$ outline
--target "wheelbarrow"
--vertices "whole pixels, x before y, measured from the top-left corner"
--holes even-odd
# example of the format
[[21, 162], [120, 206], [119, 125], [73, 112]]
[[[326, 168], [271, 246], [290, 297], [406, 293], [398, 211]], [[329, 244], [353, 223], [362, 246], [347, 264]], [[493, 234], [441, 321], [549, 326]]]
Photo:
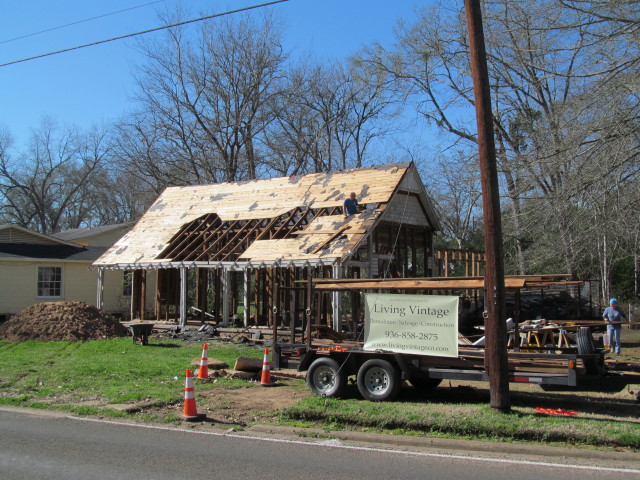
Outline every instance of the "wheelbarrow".
[[129, 325], [129, 331], [131, 332], [133, 339], [133, 343], [140, 342], [141, 345], [148, 345], [148, 338], [152, 331], [154, 324], [152, 323], [134, 323]]

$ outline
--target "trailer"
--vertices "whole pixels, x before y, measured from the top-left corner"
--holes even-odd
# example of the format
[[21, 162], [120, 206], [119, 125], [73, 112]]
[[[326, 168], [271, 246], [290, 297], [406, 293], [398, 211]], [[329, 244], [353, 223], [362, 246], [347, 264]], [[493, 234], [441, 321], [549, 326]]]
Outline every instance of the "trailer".
[[[424, 354], [413, 352], [397, 351], [393, 348], [371, 348], [372, 343], [353, 339], [341, 339], [337, 331], [331, 340], [312, 338], [313, 310], [310, 303], [306, 310], [306, 321], [297, 326], [294, 321], [285, 328], [279, 327], [275, 314], [273, 328], [274, 352], [273, 364], [275, 369], [296, 367], [299, 371], [306, 371], [306, 384], [313, 394], [329, 398], [343, 396], [350, 377], [355, 377], [358, 389], [363, 398], [372, 401], [386, 401], [395, 399], [405, 381], [418, 390], [427, 391], [434, 389], [444, 380], [489, 381], [484, 359], [484, 348], [480, 345], [458, 345], [455, 355]], [[508, 378], [511, 383], [538, 384], [544, 391], [621, 392], [627, 385], [640, 384], [640, 375], [612, 370], [604, 363], [608, 350], [596, 345], [590, 327], [576, 326], [573, 344], [533, 346], [522, 348], [512, 344], [507, 352]], [[318, 291], [337, 290], [359, 286], [356, 281], [320, 280], [315, 286], [310, 279], [306, 288], [309, 298], [319, 298]], [[409, 329], [400, 332], [390, 329], [383, 333], [392, 338], [426, 338], [425, 329], [419, 325], [414, 330], [411, 323], [403, 320], [399, 323], [409, 324]], [[424, 290], [428, 283], [413, 279], [395, 279], [383, 286], [389, 289]], [[384, 315], [386, 325], [393, 325], [399, 322], [400, 308], [387, 308]], [[360, 282], [370, 293], [375, 285], [371, 279]], [[444, 290], [453, 284], [438, 282], [438, 289]], [[519, 284], [522, 289], [527, 281], [511, 282], [510, 289]], [[367, 312], [365, 319], [365, 330], [371, 321]], [[466, 289], [472, 285], [469, 281], [463, 283]], [[476, 288], [481, 287], [482, 283], [476, 279]], [[374, 282], [381, 291], [380, 282]], [[514, 327], [518, 333], [518, 322]]]

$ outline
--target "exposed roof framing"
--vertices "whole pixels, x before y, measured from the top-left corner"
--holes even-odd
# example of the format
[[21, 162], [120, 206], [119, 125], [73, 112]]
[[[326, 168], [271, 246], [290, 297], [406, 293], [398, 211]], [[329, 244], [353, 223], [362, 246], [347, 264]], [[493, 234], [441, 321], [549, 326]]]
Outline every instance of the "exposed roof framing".
[[207, 214], [185, 225], [175, 234], [164, 251], [158, 255], [158, 259], [182, 262], [199, 261], [216, 262], [235, 261], [253, 242], [263, 239], [280, 239], [289, 238], [293, 233], [297, 233], [312, 220], [322, 216], [335, 214], [335, 207], [317, 209], [297, 207], [288, 212], [272, 219], [258, 219], [223, 221], [215, 214]]
[[[329, 173], [210, 185], [167, 188], [129, 233], [122, 238], [93, 265], [103, 268], [119, 268], [144, 265], [154, 268], [188, 264], [225, 265], [229, 262], [249, 262], [253, 264], [283, 262], [326, 264], [347, 259], [366, 238], [380, 220], [401, 222], [437, 229], [438, 223], [429, 204], [417, 171], [412, 163], [398, 163]], [[355, 192], [361, 204], [366, 204], [366, 211], [345, 218], [342, 213], [343, 200], [351, 191]], [[392, 201], [395, 195], [401, 197], [399, 201]]]

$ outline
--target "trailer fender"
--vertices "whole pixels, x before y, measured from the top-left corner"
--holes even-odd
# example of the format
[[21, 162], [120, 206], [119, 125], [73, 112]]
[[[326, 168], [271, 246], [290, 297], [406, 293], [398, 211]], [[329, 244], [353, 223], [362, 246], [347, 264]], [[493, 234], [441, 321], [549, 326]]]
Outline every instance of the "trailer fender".
[[307, 371], [312, 362], [314, 361], [317, 356], [316, 352], [315, 350], [311, 350], [304, 353], [301, 357], [300, 362], [298, 366], [298, 371]]
[[401, 354], [394, 354], [393, 359], [399, 368], [401, 375], [401, 380], [407, 380], [415, 377], [419, 375], [419, 371], [412, 363], [408, 362], [405, 356]]

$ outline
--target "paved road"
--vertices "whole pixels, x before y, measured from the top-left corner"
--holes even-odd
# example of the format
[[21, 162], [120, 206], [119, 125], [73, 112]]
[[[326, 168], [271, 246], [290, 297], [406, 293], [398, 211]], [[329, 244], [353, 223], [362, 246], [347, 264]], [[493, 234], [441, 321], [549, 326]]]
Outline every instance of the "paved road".
[[41, 479], [87, 480], [94, 479], [223, 479], [227, 480], [290, 479], [365, 479], [370, 480], [429, 479], [520, 480], [548, 478], [560, 478], [564, 480], [615, 479], [639, 478], [640, 470], [626, 471], [616, 470], [624, 464], [594, 467], [547, 464], [534, 460], [449, 455], [425, 449], [397, 451], [361, 445], [348, 445], [336, 440], [255, 438], [237, 434], [228, 434], [205, 427], [176, 430], [165, 427], [133, 426], [114, 422], [34, 415], [0, 410], [0, 480]]

